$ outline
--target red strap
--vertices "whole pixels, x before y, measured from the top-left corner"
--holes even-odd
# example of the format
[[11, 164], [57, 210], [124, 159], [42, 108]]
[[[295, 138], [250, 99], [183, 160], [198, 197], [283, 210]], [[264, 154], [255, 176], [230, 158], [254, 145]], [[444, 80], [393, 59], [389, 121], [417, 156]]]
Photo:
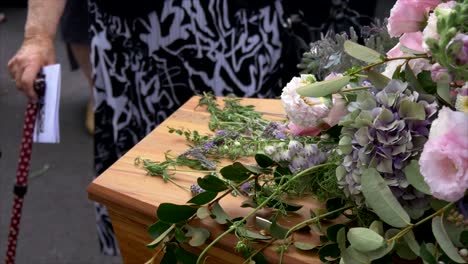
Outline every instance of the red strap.
[[[26, 110], [21, 149], [18, 165], [16, 179], [16, 183], [14, 187], [14, 202], [13, 206], [9, 232], [7, 252], [5, 260], [5, 264], [14, 264], [15, 260], [17, 240], [19, 232], [19, 227], [23, 202], [23, 198], [27, 189], [27, 178], [29, 173], [32, 148], [32, 142], [37, 111], [38, 109], [38, 104], [33, 103], [29, 103]], [[43, 95], [44, 89], [44, 78], [39, 78], [35, 83], [36, 90], [40, 96]]]

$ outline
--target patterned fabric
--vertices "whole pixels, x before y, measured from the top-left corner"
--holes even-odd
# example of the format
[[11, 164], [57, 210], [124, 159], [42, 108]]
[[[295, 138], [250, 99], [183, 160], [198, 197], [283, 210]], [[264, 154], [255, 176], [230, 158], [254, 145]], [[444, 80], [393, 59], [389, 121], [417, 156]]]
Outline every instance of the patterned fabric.
[[[197, 92], [212, 91], [218, 96], [232, 94], [243, 97], [274, 97], [280, 94], [282, 84], [278, 73], [281, 68], [280, 60], [282, 49], [280, 30], [282, 26], [282, 8], [279, 0], [259, 9], [231, 9], [227, 0], [187, 0], [171, 1], [167, 0], [158, 8], [141, 17], [131, 18], [124, 18], [111, 15], [102, 10], [91, 0], [90, 5], [92, 42], [91, 40], [93, 72], [95, 83], [94, 97], [95, 101], [95, 168], [98, 176], [101, 173]], [[98, 231], [103, 253], [111, 255], [118, 254], [118, 249], [105, 208], [96, 204]]]

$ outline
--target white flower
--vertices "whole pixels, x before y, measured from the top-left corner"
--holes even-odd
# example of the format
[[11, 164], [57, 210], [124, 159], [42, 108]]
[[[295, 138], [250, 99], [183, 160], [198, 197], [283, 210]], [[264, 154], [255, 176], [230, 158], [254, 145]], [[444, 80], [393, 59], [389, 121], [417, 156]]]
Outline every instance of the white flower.
[[426, 52], [429, 52], [429, 48], [425, 42], [429, 39], [434, 39], [439, 40], [440, 37], [438, 32], [437, 31], [437, 16], [440, 14], [449, 14], [456, 4], [456, 1], [450, 1], [448, 2], [439, 4], [435, 9], [435, 11], [430, 14], [427, 20], [427, 24], [422, 33], [423, 33], [423, 47]]
[[326, 99], [324, 98], [301, 97], [296, 91], [297, 88], [305, 86], [313, 82], [314, 80], [313, 75], [303, 75], [300, 77], [294, 77], [286, 86], [283, 90], [281, 97], [282, 103], [289, 120], [298, 126], [306, 128], [318, 125], [328, 114], [330, 110], [326, 103]]
[[427, 39], [434, 39], [438, 40], [439, 39], [439, 35], [437, 31], [437, 17], [435, 13], [431, 13], [427, 21], [427, 24], [423, 31], [423, 47], [426, 52], [430, 51], [429, 50], [429, 48], [426, 43]]

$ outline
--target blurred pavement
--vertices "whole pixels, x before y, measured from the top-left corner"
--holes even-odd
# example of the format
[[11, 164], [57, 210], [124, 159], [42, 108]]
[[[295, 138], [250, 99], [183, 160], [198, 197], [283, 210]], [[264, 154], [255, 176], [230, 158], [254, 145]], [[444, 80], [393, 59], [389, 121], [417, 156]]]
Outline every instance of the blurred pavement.
[[[85, 130], [85, 114], [88, 97], [90, 93], [86, 80], [80, 71], [71, 72], [68, 63], [63, 42], [59, 40], [56, 44], [58, 62], [62, 64], [62, 84], [60, 116], [60, 124], [61, 140], [60, 144], [33, 144], [31, 172], [37, 172], [45, 166], [50, 166], [45, 173], [31, 180], [23, 209], [17, 257], [17, 264], [42, 264], [121, 263], [119, 258], [102, 256], [99, 252], [99, 246], [96, 233], [93, 204], [87, 200], [86, 188], [93, 177], [92, 137]], [[13, 195], [12, 190], [15, 177], [25, 111], [27, 102], [24, 96], [17, 91], [7, 72], [6, 65], [21, 43], [26, 13], [26, 9], [0, 8], [0, 12], [6, 13], [7, 21], [0, 24], [0, 150], [2, 154], [0, 158], [0, 262], [3, 263], [5, 254]]]

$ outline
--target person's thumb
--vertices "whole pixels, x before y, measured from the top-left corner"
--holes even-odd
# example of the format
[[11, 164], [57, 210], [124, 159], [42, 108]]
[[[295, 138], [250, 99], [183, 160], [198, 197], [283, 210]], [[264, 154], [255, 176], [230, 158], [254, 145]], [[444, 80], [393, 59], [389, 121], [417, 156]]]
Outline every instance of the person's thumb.
[[34, 90], [34, 82], [41, 68], [41, 65], [36, 63], [32, 63], [28, 65], [27, 65], [23, 72], [23, 73], [20, 80], [20, 85], [23, 89], [23, 90], [26, 95], [30, 100], [35, 101], [37, 100], [37, 95], [35, 91]]

